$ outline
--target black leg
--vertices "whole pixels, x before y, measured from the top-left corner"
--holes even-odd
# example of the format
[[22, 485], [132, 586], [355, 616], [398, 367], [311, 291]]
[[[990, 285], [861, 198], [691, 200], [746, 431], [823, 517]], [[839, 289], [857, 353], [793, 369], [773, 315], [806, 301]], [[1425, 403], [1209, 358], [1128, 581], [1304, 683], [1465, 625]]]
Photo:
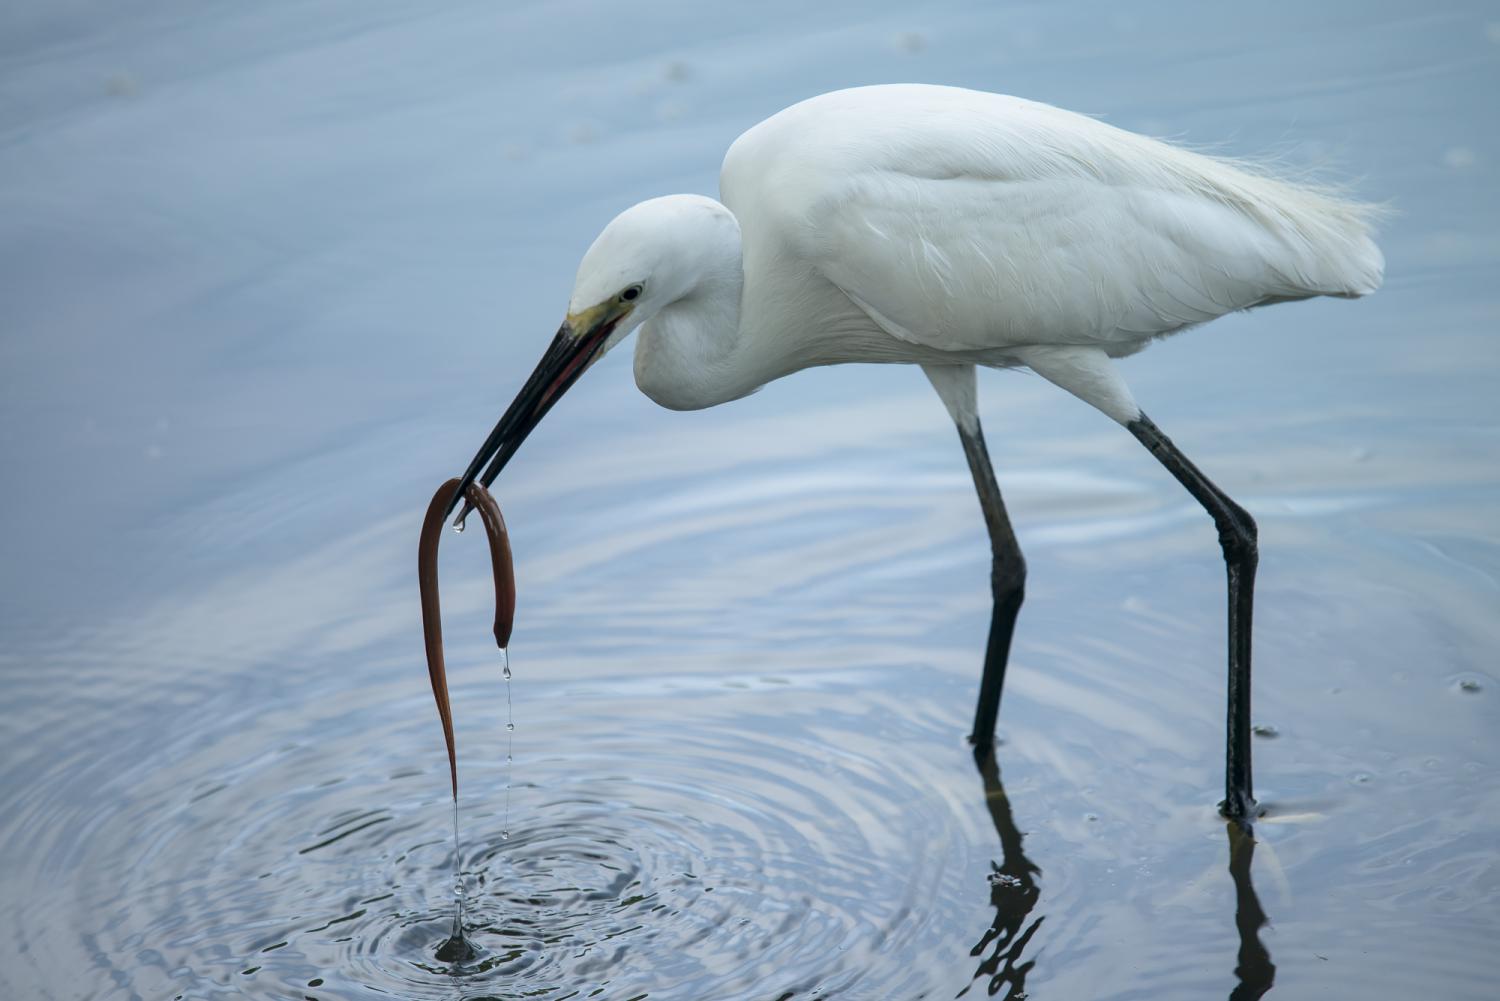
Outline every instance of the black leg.
[[1025, 562], [1009, 520], [988, 455], [981, 429], [977, 423], [971, 432], [959, 424], [959, 433], [974, 480], [990, 537], [992, 550], [992, 592], [994, 604], [983, 672], [970, 741], [978, 748], [992, 745], [1007, 661], [1016, 619], [1024, 598]]
[[1226, 797], [1219, 810], [1227, 817], [1247, 823], [1254, 814], [1251, 765], [1251, 632], [1254, 578], [1258, 561], [1256, 525], [1252, 517], [1203, 475], [1144, 413], [1127, 427], [1214, 518], [1226, 565], [1228, 581], [1228, 693], [1226, 755]]

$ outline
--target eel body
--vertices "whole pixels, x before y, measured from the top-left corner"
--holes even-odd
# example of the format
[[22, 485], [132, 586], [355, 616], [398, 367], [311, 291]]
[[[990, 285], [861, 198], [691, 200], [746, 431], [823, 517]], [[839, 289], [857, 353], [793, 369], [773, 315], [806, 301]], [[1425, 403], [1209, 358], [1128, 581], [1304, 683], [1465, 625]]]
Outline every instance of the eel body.
[[[455, 478], [442, 484], [432, 498], [422, 526], [418, 556], [418, 575], [426, 656], [433, 693], [441, 721], [450, 765], [450, 782], [452, 794], [456, 801], [457, 782], [455, 742], [443, 651], [438, 575], [438, 549], [444, 529], [445, 518], [457, 491], [459, 480]], [[508, 645], [513, 625], [516, 593], [511, 547], [503, 517], [495, 500], [481, 484], [471, 482], [464, 495], [480, 515], [489, 544], [495, 591], [494, 635], [498, 646], [503, 649]]]

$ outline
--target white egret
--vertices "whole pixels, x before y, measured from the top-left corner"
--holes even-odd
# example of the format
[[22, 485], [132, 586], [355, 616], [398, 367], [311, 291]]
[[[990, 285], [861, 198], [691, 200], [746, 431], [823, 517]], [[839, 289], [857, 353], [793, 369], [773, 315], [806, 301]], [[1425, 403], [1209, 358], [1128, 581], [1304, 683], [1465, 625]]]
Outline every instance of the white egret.
[[1384, 261], [1371, 236], [1372, 208], [1229, 161], [1123, 131], [1091, 118], [1023, 99], [948, 87], [890, 84], [832, 92], [791, 106], [743, 133], [726, 154], [720, 177], [722, 202], [698, 195], [671, 195], [635, 204], [608, 224], [581, 260], [564, 325], [463, 476], [490, 484], [534, 426], [588, 367], [639, 326], [634, 368], [638, 388], [662, 406], [687, 411], [725, 403], [802, 368], [852, 362], [920, 364], [956, 424], [991, 539], [994, 607], [971, 741], [981, 748], [991, 745], [1013, 627], [1024, 596], [1025, 565], [987, 454], [976, 405], [975, 366], [1028, 367], [1130, 430], [1213, 517], [1228, 570], [1228, 708], [1225, 815], [1244, 820], [1254, 812], [1250, 756], [1250, 638], [1258, 534], [1252, 517], [1202, 474], [1142, 412], [1112, 361], [1153, 341], [1236, 310], [1318, 296], [1358, 297], [1377, 290]]

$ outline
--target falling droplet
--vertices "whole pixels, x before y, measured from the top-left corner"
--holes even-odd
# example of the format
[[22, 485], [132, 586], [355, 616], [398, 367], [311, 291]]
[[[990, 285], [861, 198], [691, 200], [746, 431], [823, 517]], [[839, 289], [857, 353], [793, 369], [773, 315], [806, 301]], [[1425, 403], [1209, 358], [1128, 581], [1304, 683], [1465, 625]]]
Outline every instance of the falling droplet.
[[513, 735], [514, 731], [512, 689], [512, 673], [509, 661], [508, 648], [501, 648], [501, 654], [506, 691], [507, 736], [505, 798], [502, 840], [509, 840], [509, 825], [511, 792], [513, 781]]

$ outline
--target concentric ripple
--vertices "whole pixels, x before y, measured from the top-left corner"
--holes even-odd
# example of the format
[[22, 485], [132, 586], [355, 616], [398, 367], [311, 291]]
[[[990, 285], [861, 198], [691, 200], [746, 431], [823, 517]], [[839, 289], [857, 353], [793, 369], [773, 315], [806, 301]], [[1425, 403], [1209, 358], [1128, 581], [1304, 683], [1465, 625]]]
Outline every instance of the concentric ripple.
[[[1130, 990], [1142, 997], [1250, 997], [1270, 983], [1299, 985], [1307, 996], [1374, 996], [1388, 983], [1412, 994], [1440, 982], [1455, 999], [1490, 996], [1487, 936], [1494, 858], [1484, 819], [1496, 815], [1493, 769], [1494, 683], [1484, 672], [1469, 692], [1445, 673], [1397, 677], [1412, 711], [1359, 695], [1376, 638], [1285, 698], [1268, 684], [1279, 739], [1257, 744], [1265, 817], [1254, 853], [1237, 855], [1214, 812], [1221, 678], [1175, 647], [1188, 635], [1137, 601], [1107, 624], [1130, 642], [1031, 640], [1009, 676], [1000, 764], [976, 765], [962, 739], [976, 672], [971, 652], [924, 645], [925, 662], [902, 663], [894, 645], [847, 657], [870, 666], [782, 662], [783, 678], [746, 673], [704, 654], [631, 677], [600, 656], [563, 672], [517, 664], [513, 766], [500, 665], [473, 655], [452, 678], [461, 772], [461, 849], [473, 959], [457, 965], [438, 957], [454, 916], [452, 815], [440, 729], [417, 660], [357, 663], [347, 653], [214, 675], [174, 663], [149, 665], [173, 684], [131, 685], [149, 673], [130, 647], [111, 658], [52, 650], [39, 666], [10, 664], [14, 757], [0, 763], [0, 785], [12, 790], [0, 823], [0, 897], [23, 903], [0, 913], [11, 958], [0, 968], [0, 998], [571, 999], [717, 1001], [1098, 996], [1103, 974], [1129, 969]], [[1421, 950], [1370, 952], [1370, 944], [1409, 937], [1415, 914], [1423, 919]], [[1044, 635], [1067, 635], [1042, 606], [1032, 614]], [[1370, 733], [1403, 736], [1372, 755]], [[56, 677], [71, 679], [70, 699], [57, 699]]]
[[[97, 955], [131, 956], [150, 967], [168, 996], [481, 998], [822, 997], [862, 985], [919, 989], [933, 978], [914, 942], [940, 934], [920, 901], [939, 893], [978, 895], [971, 845], [982, 845], [975, 775], [901, 749], [943, 740], [962, 763], [954, 722], [930, 706], [906, 704], [903, 711], [841, 713], [862, 678], [825, 674], [788, 683], [752, 678], [671, 678], [673, 722], [660, 722], [660, 691], [648, 683], [591, 685], [588, 693], [519, 688], [512, 796], [506, 818], [503, 704], [495, 684], [459, 686], [453, 696], [460, 720], [462, 851], [469, 935], [478, 956], [458, 966], [436, 958], [452, 922], [452, 834], [437, 726], [425, 701], [372, 690], [334, 716], [286, 715], [268, 741], [266, 719], [215, 718], [212, 731], [182, 735], [161, 753], [202, 776], [185, 784], [150, 766], [120, 777], [136, 791], [103, 838], [69, 846], [81, 856], [131, 854], [118, 885], [81, 887], [75, 905], [88, 915]], [[261, 753], [248, 753], [239, 728], [257, 728]]]
[[[400, 981], [411, 992], [453, 982], [504, 997], [572, 997], [607, 988], [607, 996], [719, 997], [753, 990], [766, 996], [814, 996], [868, 977], [884, 983], [902, 975], [878, 963], [878, 946], [916, 930], [903, 925], [919, 893], [942, 882], [946, 860], [963, 858], [962, 827], [942, 800], [877, 756], [892, 746], [857, 734], [856, 719], [839, 720], [813, 706], [774, 715], [714, 719], [714, 698], [688, 701], [709, 711], [704, 718], [655, 733], [611, 733], [622, 700], [609, 699], [609, 711], [546, 727], [546, 745], [572, 750], [519, 756], [511, 826], [487, 803], [466, 810], [463, 861], [468, 901], [468, 933], [480, 956], [459, 970], [430, 958], [447, 929], [452, 904], [436, 893], [449, 862], [446, 840], [389, 854], [387, 880], [398, 887], [420, 880], [427, 892], [414, 906], [373, 909], [351, 922], [354, 933], [338, 963], [365, 982]], [[942, 847], [914, 861], [906, 854], [918, 830]], [[764, 693], [768, 699], [816, 695], [775, 686]], [[905, 869], [906, 880], [882, 886], [883, 874]], [[372, 834], [371, 845], [388, 855], [391, 841]], [[826, 731], [810, 731], [814, 716]]]

